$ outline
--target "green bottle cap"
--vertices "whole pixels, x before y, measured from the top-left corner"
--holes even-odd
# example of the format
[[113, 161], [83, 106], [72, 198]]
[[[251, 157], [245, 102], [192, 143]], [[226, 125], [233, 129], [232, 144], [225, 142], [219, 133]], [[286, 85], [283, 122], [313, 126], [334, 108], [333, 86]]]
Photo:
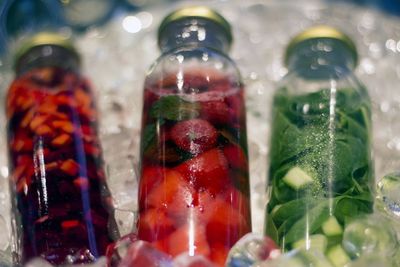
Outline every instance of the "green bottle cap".
[[340, 41], [347, 46], [351, 53], [356, 66], [357, 65], [358, 57], [357, 49], [354, 43], [351, 38], [349, 38], [346, 34], [339, 30], [333, 27], [324, 25], [320, 25], [318, 26], [312, 27], [304, 31], [292, 38], [287, 47], [284, 60], [287, 67], [288, 63], [288, 60], [295, 50], [297, 45], [305, 41], [315, 39], [334, 39]]

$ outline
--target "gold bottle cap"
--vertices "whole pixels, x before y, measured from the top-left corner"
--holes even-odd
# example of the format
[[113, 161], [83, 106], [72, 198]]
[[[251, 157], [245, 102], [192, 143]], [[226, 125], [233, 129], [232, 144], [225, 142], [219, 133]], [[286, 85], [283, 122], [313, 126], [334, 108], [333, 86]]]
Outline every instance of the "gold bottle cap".
[[222, 27], [227, 35], [229, 44], [233, 41], [231, 26], [228, 21], [220, 14], [214, 10], [208, 7], [204, 6], [192, 6], [188, 7], [184, 7], [174, 11], [168, 15], [164, 19], [159, 26], [158, 35], [158, 40], [160, 44], [160, 39], [162, 34], [165, 29], [169, 24], [183, 19], [194, 18], [199, 18], [206, 19], [212, 21]]
[[284, 60], [287, 67], [289, 58], [293, 53], [297, 45], [307, 40], [316, 39], [334, 39], [340, 41], [348, 47], [352, 55], [355, 65], [357, 65], [358, 57], [357, 49], [354, 43], [351, 38], [349, 38], [346, 34], [335, 28], [330, 26], [322, 25], [312, 27], [304, 31], [292, 38], [287, 47]]
[[70, 51], [79, 59], [79, 55], [70, 39], [60, 34], [48, 32], [41, 32], [29, 38], [25, 41], [22, 44], [17, 50], [15, 54], [14, 65], [15, 67], [19, 60], [28, 52], [35, 47], [46, 45], [52, 45], [62, 47]]

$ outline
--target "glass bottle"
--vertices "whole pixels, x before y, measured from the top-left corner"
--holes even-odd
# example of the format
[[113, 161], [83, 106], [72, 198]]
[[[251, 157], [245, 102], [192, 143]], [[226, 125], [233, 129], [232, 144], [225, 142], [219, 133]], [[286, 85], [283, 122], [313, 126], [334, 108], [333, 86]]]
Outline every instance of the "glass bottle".
[[190, 255], [201, 254], [222, 266], [230, 248], [240, 237], [251, 230], [246, 129], [243, 85], [237, 68], [234, 63], [227, 55], [232, 39], [230, 25], [220, 14], [206, 7], [198, 6], [178, 9], [165, 18], [159, 29], [158, 40], [162, 55], [151, 68], [145, 81], [141, 152], [141, 175], [139, 191], [139, 208], [138, 235], [140, 239], [152, 242], [154, 246], [174, 256], [186, 251]]
[[278, 243], [284, 251], [301, 247], [308, 249], [313, 247], [325, 253], [335, 266], [336, 261], [349, 258], [341, 246], [342, 233], [347, 224], [355, 217], [372, 212], [373, 200], [372, 191], [374, 179], [371, 158], [371, 104], [367, 91], [354, 75], [353, 71], [357, 64], [357, 53], [355, 45], [350, 38], [338, 30], [327, 26], [316, 26], [305, 31], [294, 38], [287, 48], [285, 61], [289, 71], [282, 81], [274, 96], [273, 105], [268, 193], [270, 198], [267, 207], [266, 233]]
[[110, 193], [107, 186], [97, 128], [97, 113], [89, 81], [82, 77], [79, 70], [80, 60], [79, 56], [70, 42], [60, 35], [49, 33], [41, 33], [34, 36], [21, 46], [17, 53], [15, 66], [16, 76], [7, 93], [6, 106], [11, 194], [15, 227], [17, 262], [23, 263], [34, 257], [42, 257], [54, 264], [83, 263], [92, 262], [105, 253], [107, 245], [112, 242], [111, 235], [116, 233]]

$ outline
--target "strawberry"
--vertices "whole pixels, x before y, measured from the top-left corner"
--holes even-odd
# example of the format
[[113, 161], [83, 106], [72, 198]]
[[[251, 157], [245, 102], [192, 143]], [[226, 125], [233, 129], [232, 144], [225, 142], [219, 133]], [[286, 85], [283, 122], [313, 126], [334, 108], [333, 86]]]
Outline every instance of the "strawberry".
[[208, 223], [206, 227], [207, 235], [208, 240], [210, 244], [221, 243], [227, 245], [227, 246], [232, 245], [241, 237], [245, 234], [251, 230], [248, 222], [244, 216], [237, 210], [233, 208], [230, 204], [222, 200], [215, 200], [214, 207]]
[[222, 197], [225, 201], [231, 205], [233, 209], [238, 211], [243, 217], [247, 219], [248, 224], [250, 225], [250, 221], [251, 217], [250, 212], [250, 207], [249, 198], [244, 194], [233, 186], [229, 186], [225, 191], [224, 189], [224, 193]]
[[213, 194], [217, 193], [224, 189], [229, 183], [228, 167], [228, 163], [226, 158], [220, 149], [214, 148], [203, 153], [193, 158], [182, 163], [175, 168], [178, 171], [183, 175], [185, 179], [191, 183], [198, 189], [204, 189], [208, 190]]
[[210, 257], [213, 262], [218, 266], [222, 266], [221, 267], [225, 266], [225, 264], [229, 251], [229, 247], [219, 243], [218, 243], [211, 245], [211, 253]]
[[139, 217], [138, 224], [138, 238], [144, 240], [151, 242], [162, 239], [168, 235], [175, 230], [175, 228], [172, 220], [166, 216], [164, 210], [155, 208], [153, 209], [148, 209], [146, 212], [142, 212]]
[[184, 252], [188, 252], [191, 256], [200, 254], [201, 255], [208, 256], [210, 252], [210, 249], [206, 239], [205, 230], [203, 225], [195, 224], [185, 224], [178, 229], [174, 232], [168, 237], [168, 253], [174, 256], [178, 255]]
[[175, 144], [182, 149], [189, 152], [193, 154], [197, 154], [207, 150], [215, 146], [217, 139], [217, 131], [210, 123], [205, 120], [199, 119], [191, 119], [184, 121], [180, 122], [173, 126], [171, 130], [171, 137]]
[[246, 155], [243, 150], [239, 145], [235, 144], [232, 143], [232, 144], [225, 146], [223, 149], [224, 154], [228, 161], [229, 165], [233, 168], [238, 169], [247, 173], [248, 171], [248, 160]]
[[141, 210], [146, 207], [146, 200], [147, 196], [154, 187], [163, 180], [164, 174], [166, 170], [167, 169], [157, 166], [145, 166], [147, 167], [143, 167], [141, 176], [139, 184], [139, 200], [140, 210]]
[[177, 225], [182, 224], [182, 220], [184, 221], [187, 216], [187, 212], [193, 201], [192, 189], [190, 185], [186, 182], [182, 175], [178, 172], [173, 170], [166, 170], [163, 176], [161, 181], [154, 185], [152, 189], [148, 192], [147, 197], [145, 201], [146, 208], [151, 207], [157, 208], [161, 208], [165, 209], [167, 217], [173, 218]]
[[229, 122], [230, 116], [230, 108], [222, 101], [207, 101], [205, 102], [200, 102], [201, 110], [200, 115], [202, 118], [215, 124], [221, 124]]

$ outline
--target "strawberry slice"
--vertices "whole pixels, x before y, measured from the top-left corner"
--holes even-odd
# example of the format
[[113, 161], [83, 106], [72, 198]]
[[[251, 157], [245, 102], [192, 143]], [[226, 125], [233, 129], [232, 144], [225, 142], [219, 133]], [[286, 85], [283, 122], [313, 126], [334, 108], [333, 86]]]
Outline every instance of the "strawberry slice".
[[[159, 208], [164, 208], [166, 212], [166, 215], [173, 219], [178, 226], [183, 223], [187, 217], [188, 208], [190, 207], [193, 201], [193, 191], [191, 187], [185, 180], [182, 175], [178, 172], [173, 170], [165, 170], [165, 171], [160, 181], [154, 183], [152, 189], [148, 191], [147, 196], [144, 204], [146, 208], [150, 207]], [[143, 195], [142, 199], [145, 197]]]
[[142, 172], [139, 184], [139, 209], [141, 210], [145, 208], [146, 208], [147, 204], [146, 205], [147, 201], [146, 199], [151, 190], [159, 183], [162, 181], [166, 170], [165, 168], [157, 166], [147, 166], [142, 168]]
[[177, 170], [191, 183], [198, 189], [202, 188], [208, 190], [213, 194], [217, 193], [224, 189], [226, 185], [228, 185], [230, 181], [228, 173], [228, 162], [226, 158], [220, 149], [214, 148], [203, 153], [179, 165], [175, 169]]
[[221, 267], [225, 266], [225, 264], [229, 251], [229, 247], [219, 243], [218, 243], [211, 245], [211, 253], [210, 257], [213, 262], [218, 266], [222, 266]]
[[145, 212], [139, 216], [138, 225], [138, 235], [139, 239], [145, 240], [150, 242], [160, 240], [164, 238], [168, 235], [175, 230], [173, 222], [170, 218], [168, 218], [163, 210], [153, 208], [155, 209], [150, 209]]
[[223, 149], [224, 154], [228, 160], [230, 166], [233, 168], [241, 170], [247, 173], [248, 171], [248, 160], [246, 155], [240, 146], [236, 144], [232, 144], [225, 146]]
[[217, 139], [217, 131], [208, 121], [200, 119], [192, 119], [190, 120], [182, 121], [173, 126], [171, 130], [171, 137], [175, 144], [182, 149], [191, 153], [196, 154], [209, 149], [215, 146]]
[[230, 108], [222, 101], [208, 101], [204, 102], [200, 102], [201, 109], [200, 114], [201, 117], [206, 120], [214, 124], [221, 124], [229, 122], [230, 118]]
[[178, 255], [184, 252], [188, 252], [189, 255], [201, 255], [208, 256], [210, 252], [210, 249], [206, 238], [204, 226], [197, 224], [185, 224], [177, 230], [171, 234], [168, 238], [168, 253], [174, 256]]
[[206, 227], [208, 241], [212, 244], [219, 243], [229, 246], [233, 245], [238, 240], [245, 234], [250, 231], [249, 219], [246, 218], [237, 210], [230, 204], [224, 201], [216, 201], [213, 210], [212, 214]]
[[223, 199], [232, 206], [233, 209], [238, 211], [243, 217], [247, 219], [248, 224], [250, 225], [251, 214], [250, 213], [250, 208], [249, 197], [244, 194], [233, 186], [229, 186], [225, 191], [224, 189]]

